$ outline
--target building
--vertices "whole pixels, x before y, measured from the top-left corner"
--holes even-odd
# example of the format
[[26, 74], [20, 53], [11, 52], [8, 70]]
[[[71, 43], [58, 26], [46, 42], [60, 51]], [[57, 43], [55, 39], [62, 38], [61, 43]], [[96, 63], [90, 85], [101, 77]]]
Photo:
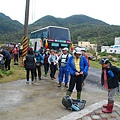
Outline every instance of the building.
[[120, 45], [120, 37], [115, 37], [114, 44], [115, 45]]
[[111, 46], [102, 46], [101, 48], [101, 52], [107, 51], [105, 52], [110, 53], [120, 54], [120, 45], [115, 45]]
[[95, 50], [95, 52], [97, 48], [97, 44], [90, 44], [90, 42], [80, 41], [78, 42], [78, 46], [86, 48], [86, 50], [89, 50], [91, 48]]

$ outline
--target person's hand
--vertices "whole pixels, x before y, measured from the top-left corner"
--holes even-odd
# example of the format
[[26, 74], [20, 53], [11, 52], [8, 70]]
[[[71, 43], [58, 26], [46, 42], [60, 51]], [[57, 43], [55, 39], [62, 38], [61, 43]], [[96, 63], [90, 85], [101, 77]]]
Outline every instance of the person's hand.
[[76, 72], [75, 75], [78, 76], [79, 76], [80, 73]]
[[83, 72], [82, 71], [78, 74], [83, 75]]

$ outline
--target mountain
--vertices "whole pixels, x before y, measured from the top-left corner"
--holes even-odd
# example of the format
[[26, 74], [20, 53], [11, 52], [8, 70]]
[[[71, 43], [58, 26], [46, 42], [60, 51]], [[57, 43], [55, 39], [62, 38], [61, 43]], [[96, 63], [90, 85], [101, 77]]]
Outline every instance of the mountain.
[[15, 20], [13, 20], [9, 17], [2, 13], [0, 13], [0, 33], [4, 33], [2, 34], [6, 33], [18, 31], [22, 29], [23, 29], [23, 25], [19, 22]]
[[17, 41], [17, 40], [21, 38], [21, 36], [23, 36], [21, 31], [23, 30], [23, 25], [19, 22], [15, 20], [13, 20], [9, 17], [2, 13], [0, 13], [0, 43], [11, 42]]
[[[73, 43], [77, 43], [79, 41], [88, 41], [92, 43], [97, 43], [98, 38], [99, 40], [98, 42], [100, 46], [103, 45], [110, 45], [114, 44], [114, 38], [120, 36], [120, 26], [110, 25], [100, 20], [95, 19], [85, 15], [75, 15], [65, 18], [57, 18], [53, 16], [48, 15], [46, 16], [45, 16], [40, 19], [39, 19], [32, 24], [29, 25], [29, 27], [28, 32], [30, 36], [30, 32], [47, 26], [57, 26], [66, 27], [70, 29], [71, 35], [71, 39]], [[22, 42], [23, 32], [23, 25], [17, 21], [13, 20], [9, 17], [5, 15], [2, 13], [0, 13], [0, 43], [11, 42], [16, 42], [14, 43], [21, 42]]]
[[85, 15], [75, 15], [65, 18], [56, 18], [52, 16], [48, 15], [48, 16], [43, 17], [32, 24], [35, 26], [56, 26], [54, 25], [59, 26], [67, 26], [71, 25], [84, 24], [96, 24], [99, 25], [97, 24], [102, 25], [108, 25], [108, 24], [102, 21], [89, 17]]

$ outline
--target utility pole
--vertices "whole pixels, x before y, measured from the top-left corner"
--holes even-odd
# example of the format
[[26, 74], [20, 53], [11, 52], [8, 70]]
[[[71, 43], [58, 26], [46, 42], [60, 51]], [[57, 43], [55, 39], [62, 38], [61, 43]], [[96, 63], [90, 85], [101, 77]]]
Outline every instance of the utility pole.
[[25, 12], [25, 16], [24, 27], [24, 31], [23, 44], [22, 57], [22, 61], [23, 59], [27, 53], [28, 43], [28, 27], [29, 13], [29, 8], [30, 0], [26, 0], [26, 5]]
[[98, 51], [99, 43], [100, 31], [99, 25], [98, 24], [97, 31], [98, 35], [97, 42], [96, 55], [96, 62], [98, 59]]

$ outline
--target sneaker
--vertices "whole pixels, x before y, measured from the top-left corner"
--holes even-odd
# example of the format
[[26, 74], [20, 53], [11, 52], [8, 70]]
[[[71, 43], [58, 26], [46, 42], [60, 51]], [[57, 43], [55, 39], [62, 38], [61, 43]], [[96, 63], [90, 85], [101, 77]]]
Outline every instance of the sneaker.
[[26, 81], [26, 84], [29, 84], [29, 81]]
[[34, 84], [34, 81], [32, 81], [31, 84]]

